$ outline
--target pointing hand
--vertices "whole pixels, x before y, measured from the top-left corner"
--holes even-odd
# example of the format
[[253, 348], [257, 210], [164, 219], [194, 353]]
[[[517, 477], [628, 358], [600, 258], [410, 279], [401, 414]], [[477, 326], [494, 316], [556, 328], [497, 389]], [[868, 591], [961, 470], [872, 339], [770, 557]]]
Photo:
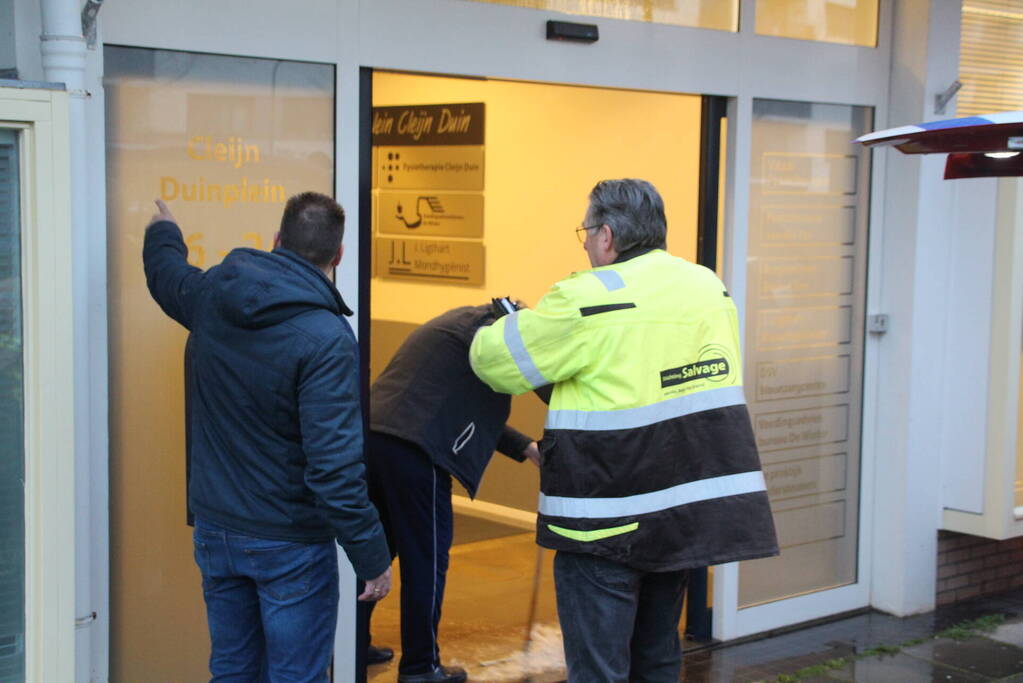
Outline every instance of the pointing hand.
[[150, 221], [149, 225], [162, 221], [167, 221], [176, 223], [174, 216], [164, 202], [156, 198], [155, 203], [158, 209], [157, 213], [154, 213]]

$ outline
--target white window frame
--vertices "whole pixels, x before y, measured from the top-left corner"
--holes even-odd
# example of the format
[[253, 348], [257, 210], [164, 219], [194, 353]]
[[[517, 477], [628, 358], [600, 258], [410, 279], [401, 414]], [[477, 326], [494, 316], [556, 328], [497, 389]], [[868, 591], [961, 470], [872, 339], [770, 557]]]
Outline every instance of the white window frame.
[[994, 249], [991, 264], [991, 303], [988, 376], [986, 401], [987, 405], [982, 470], [970, 490], [979, 496], [979, 509], [967, 510], [946, 506], [943, 512], [943, 529], [999, 540], [1023, 536], [1023, 508], [1015, 505], [1015, 483], [1017, 479], [1017, 442], [1019, 437], [1020, 365], [1021, 331], [1023, 327], [1023, 180], [1013, 177], [997, 178], [995, 193]]
[[0, 127], [19, 130], [20, 161], [25, 447], [25, 525], [26, 681], [69, 681], [75, 678], [75, 511], [73, 308], [71, 275], [72, 261], [68, 100], [63, 90], [0, 88]]

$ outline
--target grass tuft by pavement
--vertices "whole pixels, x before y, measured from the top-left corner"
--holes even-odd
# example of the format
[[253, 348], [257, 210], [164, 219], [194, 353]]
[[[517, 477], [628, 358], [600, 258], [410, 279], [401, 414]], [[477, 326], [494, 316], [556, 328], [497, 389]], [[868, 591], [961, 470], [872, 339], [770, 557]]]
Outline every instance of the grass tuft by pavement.
[[981, 635], [992, 632], [1004, 623], [1005, 619], [1004, 615], [999, 614], [995, 614], [978, 618], [970, 621], [962, 622], [940, 632], [934, 635], [935, 638], [945, 638], [957, 641], [963, 641]]

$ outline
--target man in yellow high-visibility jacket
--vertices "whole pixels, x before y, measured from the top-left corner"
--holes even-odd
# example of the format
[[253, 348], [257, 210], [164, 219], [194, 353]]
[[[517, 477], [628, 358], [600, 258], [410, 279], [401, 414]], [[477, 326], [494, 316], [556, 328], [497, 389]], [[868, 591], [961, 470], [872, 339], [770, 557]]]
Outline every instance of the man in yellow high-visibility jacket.
[[667, 254], [663, 201], [655, 188], [644, 180], [604, 180], [592, 189], [586, 219], [578, 230], [593, 269], [576, 273], [554, 285], [533, 310], [519, 310], [476, 332], [469, 356], [475, 373], [496, 391], [517, 394], [554, 384], [543, 441], [537, 543], [558, 551], [555, 561], [556, 592], [570, 681], [678, 681], [682, 656], [677, 634], [687, 569], [775, 555], [779, 549], [742, 386], [741, 356], [736, 309], [725, 287], [712, 271]]

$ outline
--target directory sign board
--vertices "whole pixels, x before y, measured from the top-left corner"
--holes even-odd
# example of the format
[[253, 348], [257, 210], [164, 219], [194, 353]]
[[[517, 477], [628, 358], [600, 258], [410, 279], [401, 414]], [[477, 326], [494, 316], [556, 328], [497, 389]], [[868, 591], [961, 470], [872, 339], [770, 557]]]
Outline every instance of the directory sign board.
[[485, 105], [481, 102], [374, 107], [373, 114], [374, 274], [379, 277], [480, 286], [484, 284], [484, 270]]

